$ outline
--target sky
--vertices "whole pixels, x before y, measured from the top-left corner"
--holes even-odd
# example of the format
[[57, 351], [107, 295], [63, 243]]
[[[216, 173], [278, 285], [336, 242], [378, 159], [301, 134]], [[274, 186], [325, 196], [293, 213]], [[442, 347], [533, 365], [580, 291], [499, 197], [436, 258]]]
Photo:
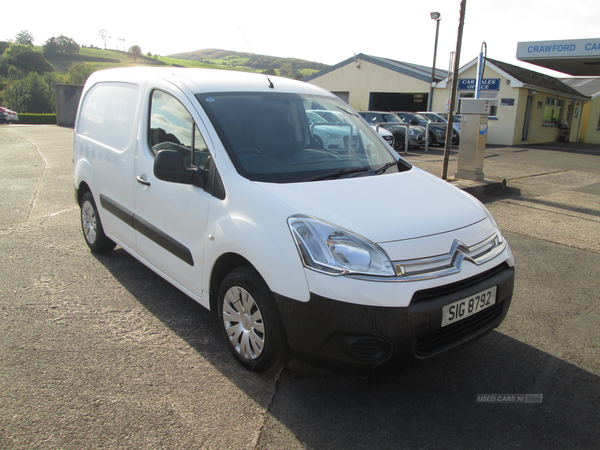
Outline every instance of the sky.
[[[109, 37], [106, 47], [123, 50], [138, 44], [144, 52], [163, 56], [212, 48], [273, 56], [298, 58], [333, 65], [361, 53], [432, 67], [436, 24], [430, 17], [430, 12], [439, 12], [442, 19], [440, 23], [436, 67], [448, 71], [451, 51], [456, 51], [461, 0], [398, 0], [378, 3], [354, 0], [307, 0], [292, 2], [256, 0], [199, 1], [135, 2], [110, 0], [94, 1], [82, 0], [61, 6], [46, 0], [31, 0], [25, 3], [12, 1], [2, 6], [3, 25], [0, 29], [0, 40], [13, 40], [19, 31], [26, 30], [34, 36], [34, 45], [43, 45], [49, 37], [63, 35], [72, 38], [81, 45], [104, 47], [99, 30], [106, 30]], [[596, 0], [467, 0], [460, 63], [461, 67], [476, 58], [486, 41], [488, 57], [554, 76], [565, 75], [516, 60], [517, 42], [549, 40], [600, 38], [600, 1]]]

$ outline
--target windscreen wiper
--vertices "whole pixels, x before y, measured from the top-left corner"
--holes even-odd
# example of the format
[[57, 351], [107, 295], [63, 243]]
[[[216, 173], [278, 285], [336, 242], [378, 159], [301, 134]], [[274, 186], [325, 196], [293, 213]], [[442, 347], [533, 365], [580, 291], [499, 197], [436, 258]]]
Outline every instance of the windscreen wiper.
[[392, 161], [394, 162], [389, 162], [380, 168], [374, 171], [374, 173], [378, 175], [379, 174], [383, 173], [389, 169], [389, 168], [398, 164], [398, 161]]
[[366, 172], [370, 170], [370, 166], [361, 166], [363, 167], [358, 167], [341, 169], [321, 175], [305, 179], [304, 182], [311, 181], [317, 181], [327, 179], [335, 179], [341, 177], [339, 176], [350, 174], [362, 172]]

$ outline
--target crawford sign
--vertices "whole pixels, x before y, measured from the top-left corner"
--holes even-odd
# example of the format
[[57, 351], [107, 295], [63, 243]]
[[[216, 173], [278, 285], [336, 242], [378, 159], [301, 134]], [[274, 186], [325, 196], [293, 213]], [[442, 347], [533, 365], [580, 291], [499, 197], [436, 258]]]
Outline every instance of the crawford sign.
[[574, 76], [600, 76], [600, 38], [594, 38], [590, 39], [561, 40], [545, 41], [520, 42], [517, 46], [517, 59], [526, 62]]
[[518, 43], [517, 48], [517, 59], [528, 59], [539, 58], [558, 57], [562, 58], [567, 57], [596, 57], [600, 56], [600, 37], [593, 39], [582, 39], [576, 40], [554, 41], [522, 42]]

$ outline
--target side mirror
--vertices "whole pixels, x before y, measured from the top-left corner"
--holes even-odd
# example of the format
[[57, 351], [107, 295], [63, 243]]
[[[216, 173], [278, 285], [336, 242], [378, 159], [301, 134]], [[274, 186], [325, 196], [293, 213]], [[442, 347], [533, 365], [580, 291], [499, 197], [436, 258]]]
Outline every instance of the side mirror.
[[165, 149], [157, 153], [154, 164], [154, 174], [158, 179], [169, 182], [184, 184], [188, 184], [203, 188], [204, 184], [203, 173], [198, 171], [194, 168], [190, 169], [186, 168], [181, 155], [177, 150]]

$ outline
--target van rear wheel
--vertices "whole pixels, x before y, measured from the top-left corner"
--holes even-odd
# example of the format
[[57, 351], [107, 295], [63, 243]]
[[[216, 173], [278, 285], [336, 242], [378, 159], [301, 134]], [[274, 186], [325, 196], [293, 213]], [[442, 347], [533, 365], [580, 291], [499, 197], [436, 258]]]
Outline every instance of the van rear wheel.
[[227, 339], [229, 350], [244, 367], [253, 372], [267, 372], [276, 370], [283, 366], [289, 359], [290, 352], [282, 322], [272, 294], [266, 283], [258, 273], [250, 266], [245, 266], [234, 270], [225, 276], [220, 288], [219, 295], [218, 312], [223, 333]]
[[82, 198], [80, 206], [81, 208], [81, 224], [84, 237], [89, 248], [96, 253], [103, 253], [108, 252], [114, 249], [116, 244], [105, 235], [93, 196], [91, 192], [86, 192]]

